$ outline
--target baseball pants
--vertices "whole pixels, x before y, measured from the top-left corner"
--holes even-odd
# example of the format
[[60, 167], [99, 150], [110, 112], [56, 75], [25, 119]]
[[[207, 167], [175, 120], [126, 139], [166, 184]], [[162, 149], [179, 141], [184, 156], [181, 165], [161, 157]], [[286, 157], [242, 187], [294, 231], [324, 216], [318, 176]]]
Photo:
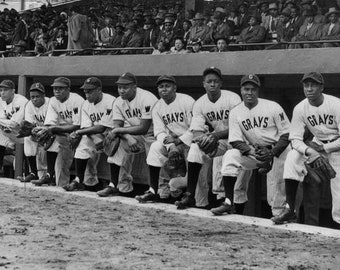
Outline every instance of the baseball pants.
[[[330, 183], [332, 198], [332, 217], [335, 222], [340, 223], [340, 151], [329, 153], [324, 156], [328, 158], [329, 162], [336, 172], [337, 173], [335, 178], [331, 179]], [[294, 149], [293, 149], [287, 154], [287, 159], [284, 165], [284, 173], [283, 175], [284, 179], [290, 179], [302, 182], [307, 174], [307, 171], [304, 162], [308, 160], [308, 158]]]
[[[285, 187], [285, 183], [283, 177], [283, 170], [284, 164], [287, 154], [290, 151], [288, 146], [285, 151], [278, 157], [274, 157], [272, 168], [267, 174], [267, 199], [268, 203], [271, 207], [273, 216], [279, 215], [285, 209], [286, 205]], [[259, 161], [252, 157], [244, 156], [241, 153], [238, 149], [234, 149], [227, 151], [223, 158], [221, 172], [223, 176], [227, 176], [238, 177], [237, 181], [244, 181], [239, 177], [241, 170], [252, 170], [258, 168], [257, 164]], [[247, 186], [247, 184], [238, 184], [241, 185]]]

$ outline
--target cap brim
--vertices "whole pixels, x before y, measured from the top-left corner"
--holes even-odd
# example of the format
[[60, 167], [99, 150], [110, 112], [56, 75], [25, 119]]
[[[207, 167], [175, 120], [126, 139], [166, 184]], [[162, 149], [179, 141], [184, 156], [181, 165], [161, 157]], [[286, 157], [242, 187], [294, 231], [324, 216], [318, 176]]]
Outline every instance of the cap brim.
[[220, 79], [222, 79], [222, 75], [217, 71], [213, 69], [208, 69], [204, 71], [203, 76], [206, 76], [208, 74], [213, 73], [217, 75]]
[[164, 79], [157, 81], [156, 85], [157, 83], [157, 85], [163, 82], [170, 82], [176, 84], [176, 81], [169, 79]]
[[87, 84], [84, 85], [79, 88], [85, 90], [92, 90], [97, 88], [100, 86], [98, 86]]
[[301, 84], [302, 83], [307, 80], [310, 79], [308, 80], [312, 80], [320, 84], [321, 84], [325, 83], [321, 81], [316, 79], [316, 78], [309, 76], [305, 77], [301, 80]]
[[134, 81], [123, 79], [118, 79], [120, 80], [116, 81], [116, 84], [123, 84], [128, 85], [126, 84], [131, 84], [136, 83]]
[[38, 91], [44, 93], [45, 93], [45, 90], [36, 88], [33, 88], [28, 91]]
[[13, 89], [14, 89], [14, 88], [7, 85], [1, 84], [0, 83], [0, 87], [4, 88]]
[[58, 82], [54, 83], [50, 86], [53, 87], [69, 87], [69, 85]]
[[259, 83], [255, 81], [250, 79], [248, 79], [244, 80], [241, 84], [241, 86], [242, 86], [247, 83], [251, 83], [254, 84], [259, 87], [261, 85]]

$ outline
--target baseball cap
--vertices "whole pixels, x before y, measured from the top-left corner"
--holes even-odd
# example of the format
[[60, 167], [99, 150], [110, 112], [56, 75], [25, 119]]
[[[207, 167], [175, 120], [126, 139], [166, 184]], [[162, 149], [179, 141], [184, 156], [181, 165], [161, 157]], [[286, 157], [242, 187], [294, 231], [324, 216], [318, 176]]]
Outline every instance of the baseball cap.
[[45, 93], [45, 89], [43, 85], [39, 82], [32, 84], [29, 90], [30, 91], [31, 91], [35, 90], [40, 92]]
[[6, 88], [15, 89], [15, 85], [13, 81], [9, 80], [4, 80], [0, 83], [0, 87]]
[[246, 75], [241, 78], [241, 86], [242, 86], [246, 83], [252, 83], [259, 87], [260, 87], [261, 84], [259, 79], [257, 75], [253, 74], [248, 74], [250, 75]]
[[308, 79], [314, 80], [316, 82], [320, 84], [324, 84], [324, 80], [322, 75], [320, 73], [316, 72], [308, 72], [310, 73], [305, 73], [301, 81], [302, 82], [303, 82]]
[[176, 84], [176, 81], [174, 77], [173, 76], [164, 75], [160, 76], [157, 80], [157, 85], [164, 81], [168, 81], [173, 83]]
[[217, 68], [212, 66], [213, 67], [206, 68], [203, 73], [203, 77], [204, 77], [208, 74], [213, 73], [217, 75], [220, 79], [222, 79], [222, 75], [221, 70]]
[[116, 84], [133, 84], [131, 83], [136, 84], [137, 82], [136, 77], [131, 73], [127, 72], [127, 73], [122, 74], [116, 82]]
[[57, 78], [56, 78], [51, 86], [54, 87], [70, 87], [71, 85], [71, 83], [69, 79], [65, 77], [59, 77]]
[[102, 87], [102, 83], [100, 79], [96, 77], [91, 77], [87, 79], [86, 79], [84, 83], [80, 88], [86, 90], [90, 90], [95, 89], [99, 87]]

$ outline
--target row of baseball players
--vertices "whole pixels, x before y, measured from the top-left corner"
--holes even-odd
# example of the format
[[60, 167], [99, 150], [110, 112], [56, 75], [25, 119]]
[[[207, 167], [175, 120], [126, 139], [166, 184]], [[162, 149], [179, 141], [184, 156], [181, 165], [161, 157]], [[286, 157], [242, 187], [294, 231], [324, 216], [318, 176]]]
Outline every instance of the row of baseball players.
[[[52, 134], [56, 135], [56, 140], [47, 151], [47, 175], [31, 182], [37, 185], [50, 184], [54, 175], [58, 185], [63, 186], [67, 191], [84, 190], [84, 173], [88, 162], [96, 152], [96, 141], [102, 139], [103, 132], [109, 129], [107, 136], [111, 140], [120, 137], [121, 142], [116, 153], [107, 160], [111, 167], [111, 182], [108, 187], [98, 192], [98, 196], [108, 196], [120, 194], [117, 188], [121, 168], [127, 163], [128, 153], [139, 151], [143, 148], [146, 152], [150, 176], [149, 189], [145, 194], [135, 197], [140, 202], [159, 201], [158, 191], [160, 170], [167, 161], [169, 153], [182, 153], [187, 159], [186, 193], [175, 203], [178, 209], [182, 209], [195, 206], [195, 191], [202, 166], [208, 159], [223, 156], [221, 171], [225, 194], [225, 202], [219, 207], [211, 209], [213, 214], [234, 213], [242, 214], [245, 206], [247, 188], [252, 170], [262, 168], [264, 164], [271, 164], [267, 176], [267, 199], [272, 211], [274, 224], [296, 221], [295, 208], [295, 200], [299, 181], [303, 182], [307, 173], [305, 163], [321, 155], [326, 156], [335, 170], [339, 172], [340, 126], [340, 99], [323, 93], [324, 81], [321, 74], [314, 72], [307, 73], [302, 77], [303, 90], [306, 98], [295, 107], [291, 123], [280, 105], [273, 101], [259, 98], [261, 83], [256, 75], [243, 76], [240, 83], [242, 100], [237, 94], [227, 90], [221, 90], [223, 77], [220, 70], [215, 67], [209, 67], [203, 71], [203, 83], [206, 93], [196, 101], [188, 95], [176, 92], [177, 88], [175, 77], [169, 76], [160, 76], [157, 81], [159, 100], [150, 92], [137, 87], [137, 81], [133, 74], [125, 73], [119, 77], [117, 82], [119, 97], [116, 99], [112, 96], [102, 92], [101, 81], [95, 77], [87, 78], [82, 87], [87, 100], [70, 91], [70, 79], [58, 77], [52, 84], [54, 95], [50, 100], [45, 97], [44, 87], [39, 83], [33, 84], [29, 91], [31, 100], [28, 104], [26, 98], [14, 93], [14, 83], [8, 80], [1, 82], [0, 87], [2, 104], [0, 125], [10, 129], [23, 118], [46, 128]], [[332, 197], [332, 217], [335, 222], [340, 223], [340, 180], [338, 175], [330, 182]], [[34, 176], [34, 158], [39, 150], [39, 146], [29, 138], [25, 138], [25, 154], [30, 157], [30, 166]], [[69, 133], [82, 138], [75, 152], [70, 149], [67, 137]], [[0, 135], [1, 154], [5, 147], [13, 147], [13, 141], [3, 131]], [[306, 128], [314, 135], [313, 144], [306, 145], [303, 138]], [[69, 183], [69, 170], [74, 157], [77, 178]], [[216, 145], [215, 152], [205, 153], [200, 146]], [[174, 189], [184, 183], [172, 183]]]

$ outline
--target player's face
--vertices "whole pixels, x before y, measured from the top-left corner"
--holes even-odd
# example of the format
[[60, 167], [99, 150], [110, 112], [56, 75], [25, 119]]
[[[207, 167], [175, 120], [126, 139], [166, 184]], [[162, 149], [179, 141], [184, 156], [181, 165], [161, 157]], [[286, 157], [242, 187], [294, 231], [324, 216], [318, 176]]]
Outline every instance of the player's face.
[[158, 84], [158, 91], [160, 96], [166, 103], [170, 103], [175, 99], [176, 95], [176, 86], [174, 83], [166, 81], [164, 81]]
[[44, 104], [45, 100], [45, 96], [42, 92], [38, 91], [30, 91], [30, 99], [35, 107], [40, 107]]
[[93, 89], [84, 89], [84, 93], [86, 98], [88, 101], [88, 102], [93, 103], [97, 103], [99, 101], [101, 94], [101, 90], [100, 88], [97, 88]]
[[305, 80], [303, 83], [304, 94], [309, 101], [316, 101], [320, 99], [322, 95], [323, 89], [323, 85], [318, 83], [313, 80]]
[[258, 101], [259, 93], [259, 87], [252, 83], [245, 83], [241, 88], [241, 95], [244, 102], [246, 106], [249, 105], [256, 105]]
[[63, 102], [67, 100], [69, 96], [70, 92], [70, 89], [68, 87], [64, 87], [56, 86], [57, 87], [53, 87], [54, 96], [55, 96], [58, 101]]
[[205, 89], [208, 96], [211, 97], [215, 97], [220, 95], [220, 89], [222, 85], [222, 81], [220, 78], [220, 77], [213, 73], [209, 73], [211, 74], [207, 74], [204, 78], [203, 85]]
[[8, 88], [4, 87], [0, 87], [0, 91], [1, 99], [6, 102], [8, 102], [8, 103], [12, 101], [14, 97], [15, 90], [13, 89]]
[[136, 94], [136, 85], [134, 84], [119, 84], [118, 87], [118, 92], [122, 99], [131, 101], [135, 96]]

